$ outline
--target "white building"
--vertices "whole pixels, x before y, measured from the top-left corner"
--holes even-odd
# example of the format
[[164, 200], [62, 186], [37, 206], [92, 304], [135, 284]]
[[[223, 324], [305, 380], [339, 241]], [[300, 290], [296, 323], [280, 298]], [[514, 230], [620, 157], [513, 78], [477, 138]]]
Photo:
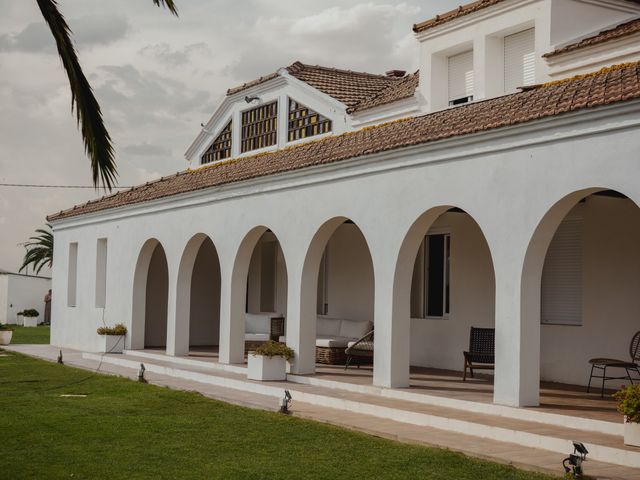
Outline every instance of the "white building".
[[513, 406], [538, 405], [540, 380], [586, 385], [591, 357], [625, 357], [631, 336], [640, 328], [640, 56], [640, 3], [620, 0], [481, 0], [413, 26], [420, 45], [420, 71], [373, 75], [297, 63], [231, 90], [188, 149], [189, 170], [49, 216], [55, 237], [52, 344], [89, 351], [98, 349], [97, 326], [124, 322], [128, 325], [127, 348], [166, 347], [167, 356], [186, 356], [191, 346], [218, 346], [220, 363], [243, 363], [246, 313], [274, 312], [285, 316], [286, 341], [297, 353], [290, 372], [309, 375], [316, 370], [316, 328], [325, 317], [370, 321], [376, 327], [372, 384], [392, 388], [410, 386], [410, 365], [461, 371], [471, 327], [495, 327], [494, 403]]
[[0, 324], [16, 324], [18, 320], [17, 314], [26, 309], [36, 309], [40, 314], [40, 321], [44, 321], [45, 304], [44, 299], [45, 296], [51, 288], [51, 278], [45, 277], [14, 273], [0, 269]]

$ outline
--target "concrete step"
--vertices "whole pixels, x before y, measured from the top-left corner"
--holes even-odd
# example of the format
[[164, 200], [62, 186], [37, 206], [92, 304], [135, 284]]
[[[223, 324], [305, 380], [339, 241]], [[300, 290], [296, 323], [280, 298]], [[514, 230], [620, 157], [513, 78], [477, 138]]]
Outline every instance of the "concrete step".
[[[408, 389], [390, 389], [373, 386], [325, 379], [321, 377], [289, 374], [287, 381], [355, 393], [379, 396], [396, 400], [401, 400], [470, 412], [492, 415], [519, 420], [524, 420], [556, 426], [562, 426], [573, 429], [622, 436], [623, 432], [622, 420], [618, 423], [546, 412], [540, 410], [517, 408], [487, 403], [464, 400], [428, 394], [423, 392], [417, 393]], [[184, 357], [169, 357], [160, 352], [138, 351], [125, 351], [128, 355], [156, 361], [170, 361], [174, 363], [207, 369], [226, 371], [246, 375], [247, 367], [240, 365], [226, 365], [210, 360], [203, 360]]]
[[[572, 451], [571, 440], [578, 440], [586, 444], [590, 452], [589, 458], [627, 467], [640, 468], [640, 449], [624, 446], [621, 435], [613, 435], [594, 431], [590, 432], [578, 429], [460, 409], [415, 402], [376, 394], [356, 392], [319, 385], [285, 382], [256, 382], [247, 380], [245, 374], [199, 365], [186, 365], [164, 355], [163, 359], [148, 358], [144, 363], [147, 371], [216, 386], [273, 397], [275, 401], [283, 396], [284, 389], [290, 390], [295, 401], [390, 420], [404, 424], [431, 428], [459, 434], [562, 454]], [[135, 369], [139, 368], [140, 355], [100, 355], [85, 353], [82, 357]]]

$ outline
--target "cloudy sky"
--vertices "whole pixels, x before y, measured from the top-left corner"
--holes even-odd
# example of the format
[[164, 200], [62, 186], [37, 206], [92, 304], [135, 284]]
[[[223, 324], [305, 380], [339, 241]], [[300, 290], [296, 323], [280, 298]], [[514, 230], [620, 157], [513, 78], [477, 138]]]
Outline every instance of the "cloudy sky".
[[[265, 0], [176, 0], [180, 13], [179, 19], [152, 5], [152, 0], [59, 0], [60, 7], [73, 31], [82, 64], [105, 114], [107, 126], [115, 143], [120, 185], [133, 185], [186, 168], [183, 153], [223, 97], [226, 89], [298, 61], [379, 73], [392, 68], [414, 71], [417, 67], [417, 51], [410, 25], [455, 7], [459, 2], [451, 0], [408, 0], [397, 4], [388, 0], [351, 1]], [[24, 183], [90, 185], [91, 174], [79, 132], [70, 113], [70, 97], [66, 77], [55, 51], [53, 40], [33, 0], [0, 0], [0, 145], [0, 183]], [[0, 186], [0, 269], [17, 270], [25, 250], [20, 244], [45, 223], [45, 215], [101, 195], [93, 190], [31, 189]]]

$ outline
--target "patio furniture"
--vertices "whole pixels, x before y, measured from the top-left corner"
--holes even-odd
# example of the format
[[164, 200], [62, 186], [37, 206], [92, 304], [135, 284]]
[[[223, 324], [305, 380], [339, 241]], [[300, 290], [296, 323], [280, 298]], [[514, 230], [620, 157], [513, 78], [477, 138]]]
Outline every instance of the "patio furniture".
[[468, 369], [473, 379], [474, 376], [474, 370], [483, 369], [493, 370], [495, 367], [495, 328], [483, 328], [471, 327], [469, 345], [469, 350], [463, 352], [464, 358], [464, 366], [463, 381], [466, 381], [467, 373]]
[[[373, 324], [369, 321], [355, 320], [340, 318], [336, 318], [325, 316], [317, 316], [316, 325], [316, 337], [315, 341], [316, 349], [316, 363], [332, 365], [341, 365], [345, 363], [347, 359], [347, 355], [344, 350], [350, 345], [354, 343], [372, 329]], [[278, 341], [286, 343], [286, 337], [282, 336]]]
[[[632, 336], [629, 348], [630, 361], [606, 358], [594, 358], [589, 360], [591, 367], [591, 371], [587, 391], [589, 394], [592, 378], [598, 378], [602, 379], [601, 394], [602, 399], [604, 396], [605, 383], [607, 380], [620, 379], [628, 379], [632, 385], [633, 380], [629, 372], [634, 371], [640, 380], [640, 330]], [[626, 376], [607, 376], [607, 368], [618, 368], [625, 369]], [[594, 375], [594, 370], [598, 371], [602, 371], [602, 375]]]
[[273, 312], [263, 312], [259, 313], [245, 313], [245, 354], [270, 340], [277, 341], [284, 333], [284, 326], [285, 320], [283, 315]]
[[359, 368], [361, 364], [372, 363], [374, 351], [374, 330], [371, 330], [364, 336], [354, 342], [349, 342], [348, 346], [345, 352], [347, 356], [345, 364], [345, 370], [355, 361], [358, 368]]

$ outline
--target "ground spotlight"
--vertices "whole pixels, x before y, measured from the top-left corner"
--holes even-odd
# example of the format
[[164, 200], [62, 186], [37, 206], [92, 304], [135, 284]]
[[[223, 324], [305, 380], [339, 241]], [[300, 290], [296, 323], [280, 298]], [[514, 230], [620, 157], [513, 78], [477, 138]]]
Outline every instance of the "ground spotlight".
[[587, 450], [583, 443], [575, 441], [573, 440], [574, 452], [564, 459], [562, 463], [565, 473], [573, 475], [573, 478], [579, 479], [583, 478], [583, 472], [582, 463], [586, 460]]
[[285, 394], [281, 401], [279, 412], [285, 414], [291, 414], [290, 409], [289, 409], [292, 401], [292, 397], [289, 391], [285, 389]]
[[57, 359], [57, 363], [60, 364], [64, 364], [63, 359], [62, 350], [59, 350], [59, 353]]
[[143, 363], [141, 363], [140, 366], [140, 368], [138, 372], [138, 382], [145, 383], [147, 383], [147, 381], [144, 376], [146, 369]]

